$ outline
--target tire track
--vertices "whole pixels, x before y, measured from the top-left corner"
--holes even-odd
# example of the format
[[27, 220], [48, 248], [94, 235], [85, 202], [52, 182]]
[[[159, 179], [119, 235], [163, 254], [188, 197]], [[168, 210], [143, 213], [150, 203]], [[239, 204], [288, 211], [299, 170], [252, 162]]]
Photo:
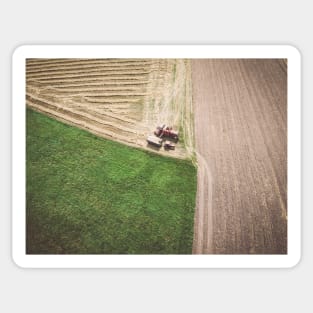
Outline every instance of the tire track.
[[212, 202], [213, 188], [213, 177], [208, 165], [206, 161], [198, 151], [196, 154], [197, 158], [197, 193], [196, 208], [194, 228], [193, 254], [210, 254], [214, 253], [213, 246], [213, 206]]

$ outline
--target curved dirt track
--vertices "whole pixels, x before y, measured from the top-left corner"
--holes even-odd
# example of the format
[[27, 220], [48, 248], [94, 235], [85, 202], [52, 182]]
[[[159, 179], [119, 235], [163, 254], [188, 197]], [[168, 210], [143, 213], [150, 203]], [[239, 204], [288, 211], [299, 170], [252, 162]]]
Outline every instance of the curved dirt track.
[[209, 254], [213, 253], [213, 223], [212, 204], [213, 178], [209, 167], [208, 166], [206, 161], [200, 153], [196, 153], [197, 159], [197, 196], [196, 205], [195, 220], [194, 233], [193, 254]]
[[249, 59], [201, 59], [203, 60], [192, 60], [193, 101], [195, 113], [195, 132], [198, 166], [198, 187], [193, 254], [287, 254], [287, 69], [285, 60], [260, 59], [256, 60]]

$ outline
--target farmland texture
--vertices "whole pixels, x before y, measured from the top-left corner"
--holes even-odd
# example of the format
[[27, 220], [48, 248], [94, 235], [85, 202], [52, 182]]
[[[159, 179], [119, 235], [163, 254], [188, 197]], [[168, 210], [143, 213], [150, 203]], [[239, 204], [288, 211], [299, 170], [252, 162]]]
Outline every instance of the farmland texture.
[[163, 123], [181, 131], [181, 140], [174, 151], [166, 151], [154, 148], [155, 152], [179, 158], [184, 158], [192, 156], [194, 152], [193, 115], [191, 88], [191, 76], [190, 61], [181, 59], [27, 59], [26, 66], [26, 100], [29, 107], [67, 123], [84, 129], [97, 135], [117, 141], [132, 146], [152, 150], [152, 146], [147, 146], [146, 136], [153, 133], [156, 126]]
[[190, 161], [164, 157], [96, 136], [78, 128], [67, 125], [28, 108], [27, 113], [27, 181], [26, 188], [27, 254], [192, 254], [193, 224], [196, 188], [196, 169]]
[[198, 187], [193, 254], [287, 254], [287, 64], [286, 60], [270, 59], [207, 59], [205, 60], [192, 60], [193, 95], [195, 114], [195, 132], [198, 166]]

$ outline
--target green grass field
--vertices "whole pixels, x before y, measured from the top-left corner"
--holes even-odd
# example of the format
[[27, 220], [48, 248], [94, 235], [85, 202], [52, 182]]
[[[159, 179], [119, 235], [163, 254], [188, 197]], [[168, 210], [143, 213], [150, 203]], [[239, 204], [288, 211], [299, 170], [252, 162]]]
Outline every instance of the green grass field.
[[97, 137], [85, 131], [64, 124], [27, 108], [27, 193], [26, 197], [27, 249], [27, 254], [192, 254], [193, 227], [196, 187], [196, 169], [191, 162], [164, 157]]

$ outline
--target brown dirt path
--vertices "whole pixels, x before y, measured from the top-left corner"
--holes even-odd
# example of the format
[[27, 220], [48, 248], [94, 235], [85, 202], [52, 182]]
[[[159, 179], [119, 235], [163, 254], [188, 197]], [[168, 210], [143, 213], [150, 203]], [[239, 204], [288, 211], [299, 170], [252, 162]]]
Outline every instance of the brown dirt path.
[[275, 60], [204, 59], [192, 61], [193, 98], [195, 117], [195, 136], [198, 165], [198, 188], [193, 253], [200, 254], [212, 253], [217, 254], [285, 254], [287, 250], [287, 77], [286, 62]]

